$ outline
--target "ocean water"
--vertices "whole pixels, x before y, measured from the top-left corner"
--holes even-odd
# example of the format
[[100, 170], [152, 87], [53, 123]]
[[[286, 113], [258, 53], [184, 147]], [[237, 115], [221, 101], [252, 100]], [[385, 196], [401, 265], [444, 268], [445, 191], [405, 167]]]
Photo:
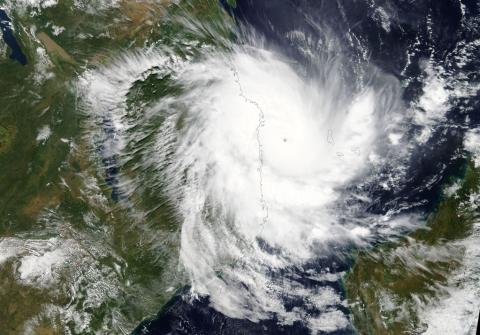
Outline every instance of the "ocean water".
[[[465, 131], [478, 127], [477, 89], [468, 90], [468, 83], [477, 80], [478, 58], [468, 50], [478, 49], [476, 22], [478, 7], [474, 1], [309, 1], [257, 1], [247, 0], [224, 6], [238, 26], [238, 47], [232, 60], [233, 76], [240, 86], [239, 100], [229, 90], [227, 83], [193, 94], [195, 98], [212, 95], [211, 104], [218, 94], [228, 98], [226, 105], [220, 104], [214, 110], [233, 109], [241, 117], [249, 106], [259, 111], [262, 142], [259, 152], [261, 181], [260, 208], [250, 207], [234, 180], [224, 177], [210, 185], [225, 198], [231, 191], [235, 201], [255, 212], [265, 224], [254, 234], [255, 252], [241, 257], [240, 266], [222, 271], [219, 282], [208, 274], [218, 252], [227, 254], [234, 243], [209, 225], [182, 240], [183, 260], [193, 279], [193, 285], [184, 289], [161, 311], [156, 319], [142, 323], [134, 333], [173, 334], [303, 334], [316, 333], [347, 334], [354, 333], [342, 283], [343, 276], [352, 264], [351, 252], [365, 244], [376, 244], [407, 231], [437, 205], [444, 183], [452, 176], [460, 175], [465, 162], [461, 152]], [[204, 122], [213, 122], [213, 129], [224, 128], [236, 140], [235, 129], [243, 129], [238, 118], [228, 122], [229, 114], [225, 113], [218, 122], [215, 114]], [[196, 133], [189, 145], [195, 140], [217, 152], [225, 148], [216, 144], [224, 134], [214, 138], [207, 125], [206, 133]], [[304, 185], [320, 185], [319, 194], [294, 184], [283, 188], [290, 178], [303, 179]], [[207, 83], [209, 74], [198, 74], [199, 69], [192, 69], [187, 80]], [[269, 195], [288, 193], [313, 207], [300, 207], [301, 214], [291, 214], [298, 206], [294, 198]], [[270, 180], [268, 163], [281, 170], [282, 181]], [[314, 130], [310, 136], [309, 123], [324, 122], [331, 126]], [[323, 231], [311, 241], [307, 236], [316, 234], [315, 220], [320, 220]], [[301, 83], [313, 85], [325, 95], [318, 97]], [[337, 157], [329, 160], [328, 145], [335, 145]], [[221, 69], [221, 62], [203, 65], [208, 69]], [[238, 137], [250, 150], [256, 146], [247, 139]], [[355, 237], [344, 238], [343, 228], [354, 232]], [[324, 213], [304, 214], [319, 207], [325, 208]], [[267, 55], [257, 54], [255, 49], [269, 50]], [[196, 149], [190, 147], [186, 154], [196, 156]], [[209, 241], [222, 238], [229, 241], [225, 244]], [[280, 220], [285, 214], [294, 224]], [[270, 126], [278, 116], [280, 126]], [[306, 136], [295, 143], [298, 132]], [[228, 68], [224, 74], [220, 71], [217, 78], [228, 76]], [[240, 170], [231, 178], [242, 179]], [[319, 172], [324, 178], [307, 177]], [[320, 301], [312, 304], [312, 296], [318, 296]], [[200, 154], [213, 155], [199, 147]], [[184, 223], [183, 230], [196, 229]], [[311, 173], [309, 167], [323, 167]], [[224, 189], [231, 182], [235, 190]], [[236, 212], [237, 217], [243, 215], [243, 208]], [[330, 191], [322, 201], [322, 191]], [[251, 271], [260, 277], [249, 278]], [[305, 118], [297, 127], [295, 120]], [[281, 225], [277, 230], [267, 225]], [[270, 256], [277, 261], [261, 259]], [[287, 146], [292, 140], [292, 153]], [[247, 216], [248, 223], [256, 220]], [[243, 156], [247, 161], [256, 159]]]

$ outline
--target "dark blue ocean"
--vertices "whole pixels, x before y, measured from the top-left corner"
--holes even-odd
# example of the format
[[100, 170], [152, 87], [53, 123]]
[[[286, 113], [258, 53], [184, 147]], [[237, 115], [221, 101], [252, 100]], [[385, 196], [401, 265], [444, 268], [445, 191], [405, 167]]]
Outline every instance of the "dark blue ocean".
[[[280, 51], [287, 58], [304, 68], [307, 74], [312, 65], [286, 36], [289, 31], [300, 30], [309, 36], [321, 38], [321, 30], [333, 31], [345, 47], [346, 52], [354, 57], [361, 50], [351, 46], [350, 37], [354, 35], [366, 49], [374, 65], [405, 84], [402, 98], [406, 105], [418, 98], [422, 89], [422, 70], [419, 64], [426, 58], [441, 65], [450, 76], [462, 72], [469, 80], [476, 81], [480, 75], [479, 69], [480, 59], [469, 58], [467, 64], [461, 67], [451, 59], [461, 40], [467, 43], [480, 38], [480, 28], [464, 23], [480, 15], [478, 1], [438, 0], [420, 0], [416, 1], [398, 0], [370, 1], [363, 0], [238, 0], [237, 5], [233, 8], [224, 3], [224, 7], [235, 20], [239, 27], [248, 27], [248, 31], [254, 30], [265, 39], [266, 47]], [[402, 208], [419, 213], [427, 213], [432, 210], [438, 201], [442, 186], [449, 177], [460, 174], [466, 161], [460, 153], [465, 130], [480, 126], [480, 100], [478, 96], [467, 98], [460, 97], [450, 101], [451, 107], [447, 113], [446, 119], [435, 131], [427, 142], [415, 151], [408, 165], [408, 177], [398, 189], [386, 190], [378, 185], [369, 185], [367, 191], [371, 199], [365, 211], [376, 214], [383, 214], [394, 208]], [[256, 323], [246, 320], [232, 319], [209, 307], [208, 297], [191, 300], [187, 286], [174, 297], [159, 313], [157, 318], [143, 322], [132, 334], [233, 334], [309, 334], [308, 328], [299, 321], [287, 327], [277, 324], [275, 317]], [[333, 255], [309, 265], [313, 269], [320, 269], [326, 266], [337, 267], [337, 271], [349, 270], [352, 260], [347, 258], [338, 259]], [[372, 18], [372, 12], [378, 4], [387, 7], [396, 18], [387, 31], [379, 21]], [[304, 285], [330, 285], [343, 296], [342, 283], [309, 282], [306, 278]], [[355, 330], [351, 327], [331, 334], [352, 334]], [[409, 48], [415, 44], [417, 49], [413, 55], [407, 56]], [[285, 301], [285, 306], [302, 302]], [[300, 268], [297, 275], [302, 276]]]

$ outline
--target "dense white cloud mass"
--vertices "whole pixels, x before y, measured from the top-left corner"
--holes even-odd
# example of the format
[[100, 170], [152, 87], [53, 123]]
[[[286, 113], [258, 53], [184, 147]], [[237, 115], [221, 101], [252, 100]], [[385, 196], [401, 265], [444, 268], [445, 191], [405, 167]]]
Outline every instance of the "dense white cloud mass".
[[[260, 48], [245, 47], [232, 50], [229, 54], [208, 52], [198, 61], [186, 61], [162, 56], [153, 52], [126, 56], [113, 67], [86, 74], [84, 84], [91, 109], [117, 134], [103, 146], [113, 153], [121, 153], [129, 139], [126, 97], [128, 89], [135, 81], [146, 77], [156, 65], [159, 77], [167, 71], [182, 88], [182, 94], [163, 98], [145, 111], [144, 115], [165, 115], [144, 163], [159, 170], [159, 177], [183, 221], [181, 239], [181, 260], [190, 277], [193, 293], [209, 296], [212, 306], [228, 316], [258, 320], [276, 314], [280, 321], [288, 323], [305, 318], [312, 329], [327, 330], [348, 327], [347, 316], [335, 308], [343, 303], [338, 293], [328, 287], [305, 288], [295, 280], [294, 270], [315, 259], [328, 257], [327, 244], [361, 243], [372, 234], [371, 227], [386, 226], [385, 219], [348, 217], [350, 211], [343, 207], [340, 214], [337, 202], [352, 182], [370, 173], [374, 164], [381, 164], [380, 153], [400, 143], [401, 131], [398, 126], [399, 90], [388, 82], [392, 79], [376, 74], [371, 85], [349, 85], [336, 70], [342, 65], [331, 63], [320, 68], [323, 74], [308, 77], [300, 75], [292, 65], [274, 53]], [[286, 310], [284, 299], [303, 299], [305, 306]], [[306, 308], [323, 311], [317, 318], [309, 315]], [[398, 134], [393, 144], [388, 139], [392, 132]], [[334, 270], [326, 268], [317, 271], [326, 274]], [[276, 276], [281, 271], [292, 275]]]

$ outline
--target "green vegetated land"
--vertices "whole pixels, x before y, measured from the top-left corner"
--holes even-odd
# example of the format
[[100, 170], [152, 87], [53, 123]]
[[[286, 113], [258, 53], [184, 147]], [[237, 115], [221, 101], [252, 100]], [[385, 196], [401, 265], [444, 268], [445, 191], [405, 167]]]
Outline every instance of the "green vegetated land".
[[439, 203], [435, 212], [429, 215], [425, 227], [417, 230], [402, 238], [377, 246], [372, 249], [359, 252], [354, 266], [345, 279], [345, 287], [351, 308], [356, 329], [361, 334], [419, 334], [426, 330], [426, 325], [421, 322], [418, 316], [418, 309], [430, 302], [434, 302], [447, 292], [442, 291], [442, 286], [447, 284], [452, 273], [461, 267], [465, 250], [459, 242], [470, 235], [473, 221], [479, 215], [470, 202], [471, 196], [477, 193], [480, 185], [480, 170], [469, 163], [461, 180], [457, 180], [458, 186], [456, 191], [452, 194], [445, 195]]
[[[87, 70], [107, 66], [125, 52], [144, 47], [167, 47], [180, 57], [196, 57], [196, 50], [206, 45], [223, 48], [222, 38], [233, 39], [228, 19], [216, 0], [181, 1], [179, 5], [164, 2], [121, 0], [119, 6], [95, 11], [74, 7], [74, 0], [59, 0], [57, 5], [39, 10], [33, 16], [27, 9], [10, 12], [16, 35], [29, 62], [25, 67], [9, 59], [7, 47], [0, 57], [0, 169], [0, 240], [13, 239], [19, 243], [52, 239], [75, 241], [77, 258], [62, 269], [53, 287], [33, 285], [20, 280], [19, 268], [22, 258], [28, 251], [28, 245], [17, 255], [0, 264], [0, 321], [3, 335], [23, 334], [28, 322], [36, 334], [64, 334], [66, 328], [73, 334], [88, 334], [107, 329], [116, 332], [116, 319], [131, 329], [146, 316], [155, 314], [183, 283], [183, 277], [177, 271], [179, 227], [165, 198], [152, 180], [151, 172], [135, 168], [140, 158], [137, 150], [118, 170], [125, 175], [144, 178], [145, 184], [132, 197], [137, 214], [110, 199], [111, 188], [105, 181], [105, 170], [89, 137], [85, 115], [79, 109], [79, 98], [75, 89], [76, 80]], [[469, 164], [456, 194], [444, 198], [427, 221], [426, 227], [398, 240], [359, 253], [354, 267], [344, 281], [358, 332], [364, 334], [399, 334], [423, 328], [416, 314], [417, 304], [435, 298], [437, 291], [434, 285], [446, 283], [450, 274], [461, 266], [463, 250], [453, 243], [468, 235], [475, 213], [462, 205], [478, 187], [479, 171]], [[149, 76], [133, 85], [126, 100], [131, 117], [138, 117], [150, 101], [182, 92], [168, 76]], [[96, 305], [89, 302], [90, 284], [105, 277], [119, 290]], [[80, 330], [75, 324], [63, 322], [61, 310], [87, 311], [89, 318], [82, 320], [88, 327]], [[200, 24], [192, 29], [176, 17], [192, 17]], [[138, 150], [151, 139], [147, 136], [134, 145]], [[61, 34], [55, 34], [54, 26], [65, 27]], [[114, 287], [106, 285], [100, 292], [104, 294]]]
[[[132, 330], [144, 317], [153, 316], [185, 281], [178, 267], [179, 225], [173, 214], [173, 210], [152, 179], [151, 172], [137, 169], [140, 156], [135, 155], [119, 168], [119, 173], [134, 178], [146, 178], [143, 186], [130, 196], [135, 210], [111, 199], [111, 188], [105, 181], [105, 168], [89, 133], [88, 116], [79, 107], [81, 103], [76, 87], [78, 78], [86, 71], [107, 66], [127, 52], [149, 47], [167, 48], [181, 57], [192, 56], [192, 50], [206, 44], [217, 46], [217, 34], [231, 39], [227, 16], [216, 1], [183, 1], [179, 3], [123, 0], [116, 6], [97, 9], [93, 3], [87, 8], [74, 6], [79, 1], [59, 0], [55, 6], [40, 8], [20, 7], [7, 11], [13, 22], [16, 36], [29, 62], [23, 66], [9, 58], [10, 50], [2, 46], [0, 58], [0, 161], [0, 243], [15, 243], [14, 255], [0, 263], [0, 322], [2, 335], [23, 334], [27, 326], [37, 334], [91, 334], [101, 331], [118, 334]], [[30, 255], [30, 243], [48, 244], [50, 240], [72, 242], [73, 252], [48, 286], [20, 279], [21, 258]], [[180, 91], [169, 78], [152, 76], [134, 85], [131, 90], [136, 100], [125, 97], [131, 113], [138, 115], [148, 102]], [[64, 315], [83, 311], [81, 320], [65, 322]], [[193, 29], [178, 17], [189, 17], [194, 22], [204, 22]], [[101, 303], [91, 302], [96, 295], [103, 297]]]

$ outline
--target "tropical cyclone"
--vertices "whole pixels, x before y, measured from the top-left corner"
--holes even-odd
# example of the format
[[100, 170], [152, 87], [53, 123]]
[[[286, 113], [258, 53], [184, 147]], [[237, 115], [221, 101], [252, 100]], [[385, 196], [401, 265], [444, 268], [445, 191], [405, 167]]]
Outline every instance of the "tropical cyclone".
[[[99, 74], [91, 73], [88, 82], [101, 84], [102, 89], [91, 86], [92, 102], [114, 122], [118, 131], [114, 143], [105, 146], [121, 152], [130, 140], [126, 131], [132, 124], [121, 124], [128, 114], [125, 105], [120, 101], [114, 103], [119, 82], [127, 87], [147, 73], [169, 74], [182, 89], [181, 94], [164, 97], [145, 111], [145, 115], [163, 115], [165, 119], [156, 133], [156, 144], [147, 150], [148, 163], [156, 165], [155, 169], [182, 221], [180, 258], [191, 281], [193, 294], [208, 295], [214, 307], [226, 315], [254, 321], [267, 318], [274, 314], [284, 323], [307, 319], [312, 329], [331, 329], [348, 327], [347, 317], [335, 307], [343, 304], [339, 293], [329, 288], [315, 288], [324, 299], [310, 299], [313, 291], [301, 287], [297, 281], [274, 274], [283, 271], [294, 273], [294, 269], [331, 253], [328, 248], [331, 243], [343, 245], [367, 242], [374, 232], [370, 230], [371, 222], [382, 221], [376, 217], [358, 219], [353, 211], [350, 218], [340, 220], [335, 213], [337, 203], [346, 188], [372, 171], [378, 161], [374, 159], [377, 150], [390, 150], [384, 138], [391, 131], [398, 131], [398, 113], [401, 109], [395, 84], [377, 72], [372, 73], [371, 81], [377, 83], [352, 90], [338, 73], [325, 66], [319, 68], [324, 76], [306, 77], [279, 55], [257, 46], [233, 47], [230, 53], [207, 51], [198, 59], [169, 61], [154, 51], [126, 56], [113, 67], [103, 69]], [[284, 296], [288, 293], [291, 297], [308, 301], [304, 307], [291, 310], [286, 310]], [[309, 316], [307, 310], [312, 308], [323, 312], [319, 318]], [[329, 271], [327, 267], [315, 270], [324, 273]]]

